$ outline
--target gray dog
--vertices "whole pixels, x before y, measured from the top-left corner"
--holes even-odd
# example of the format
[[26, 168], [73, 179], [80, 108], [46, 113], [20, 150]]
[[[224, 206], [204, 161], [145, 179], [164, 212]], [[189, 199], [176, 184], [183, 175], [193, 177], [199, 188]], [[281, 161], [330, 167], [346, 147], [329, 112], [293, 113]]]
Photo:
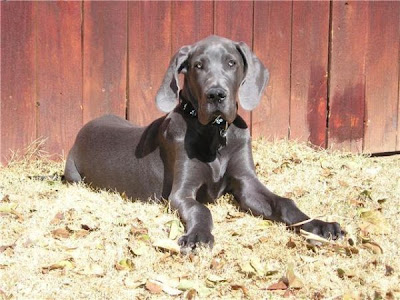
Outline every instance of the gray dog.
[[[242, 209], [258, 216], [292, 225], [310, 218], [300, 211], [292, 200], [278, 196], [269, 191], [257, 178], [252, 158], [250, 133], [245, 122], [237, 113], [237, 102], [246, 110], [251, 110], [257, 106], [269, 77], [268, 71], [245, 43], [233, 41], [216, 36], [211, 36], [192, 45], [182, 47], [172, 58], [156, 98], [157, 107], [169, 114], [156, 120], [146, 127], [137, 127], [117, 116], [107, 115], [87, 123], [80, 131], [68, 156], [65, 169], [65, 179], [69, 182], [85, 181], [96, 187], [116, 190], [130, 197], [145, 200], [152, 197], [169, 199], [172, 208], [177, 210], [186, 227], [186, 232], [179, 240], [179, 246], [193, 249], [199, 244], [213, 245], [214, 238], [211, 232], [213, 225], [211, 213], [204, 203], [212, 202], [225, 193], [232, 193]], [[339, 238], [343, 233], [338, 223], [330, 223], [319, 220], [313, 220], [298, 227], [324, 237]], [[180, 91], [178, 77], [179, 72], [184, 74], [184, 86]]]

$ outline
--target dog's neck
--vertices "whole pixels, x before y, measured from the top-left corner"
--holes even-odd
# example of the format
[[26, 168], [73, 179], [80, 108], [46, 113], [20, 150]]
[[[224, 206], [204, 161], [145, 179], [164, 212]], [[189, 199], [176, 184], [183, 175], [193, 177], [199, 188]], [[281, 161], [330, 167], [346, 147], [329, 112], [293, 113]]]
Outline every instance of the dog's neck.
[[197, 118], [197, 111], [191, 103], [180, 93], [179, 108], [184, 115], [188, 117], [188, 124], [195, 122], [196, 126], [188, 126], [188, 134], [185, 139], [185, 143], [191, 144], [191, 147], [188, 147], [188, 153], [191, 158], [195, 157], [203, 161], [210, 162], [214, 160], [221, 149], [227, 145], [227, 131], [230, 124], [221, 118], [217, 118], [213, 121], [206, 125], [201, 125]]
[[[182, 111], [193, 118], [197, 118], [197, 111], [196, 109], [188, 99], [185, 97], [181, 91], [179, 94], [179, 104]], [[227, 131], [229, 127], [229, 123], [222, 118], [221, 116], [217, 116], [209, 125], [211, 125], [217, 127], [221, 138], [225, 140], [224, 147], [226, 144], [226, 139]]]

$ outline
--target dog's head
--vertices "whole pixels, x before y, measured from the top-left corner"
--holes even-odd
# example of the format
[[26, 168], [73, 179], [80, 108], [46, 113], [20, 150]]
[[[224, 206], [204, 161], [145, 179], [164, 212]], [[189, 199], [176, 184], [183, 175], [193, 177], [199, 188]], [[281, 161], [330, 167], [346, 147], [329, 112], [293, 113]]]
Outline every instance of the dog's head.
[[162, 111], [169, 112], [177, 105], [179, 94], [178, 74], [182, 72], [185, 76], [184, 80], [183, 95], [193, 106], [197, 110], [199, 122], [205, 125], [212, 121], [219, 115], [229, 123], [233, 122], [237, 113], [237, 101], [239, 101], [242, 107], [247, 110], [251, 110], [257, 106], [269, 77], [268, 71], [245, 43], [232, 41], [228, 39], [216, 36], [211, 36], [192, 45], [182, 47], [174, 56], [171, 61], [161, 86], [156, 97], [156, 103]]

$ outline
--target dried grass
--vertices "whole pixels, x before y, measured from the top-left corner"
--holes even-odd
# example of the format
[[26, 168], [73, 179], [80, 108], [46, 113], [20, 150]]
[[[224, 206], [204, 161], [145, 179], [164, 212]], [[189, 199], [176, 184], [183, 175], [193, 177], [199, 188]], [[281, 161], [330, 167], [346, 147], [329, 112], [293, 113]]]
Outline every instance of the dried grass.
[[[40, 141], [22, 158], [16, 158], [6, 167], [0, 168], [0, 222], [0, 299], [83, 299], [148, 299], [189, 298], [195, 294], [200, 299], [279, 299], [285, 295], [290, 298], [331, 299], [400, 298], [399, 228], [400, 222], [400, 157], [375, 158], [330, 151], [314, 150], [306, 145], [287, 141], [267, 142], [261, 140], [253, 143], [255, 164], [260, 178], [273, 192], [293, 198], [302, 209], [313, 217], [323, 214], [323, 220], [340, 222], [348, 234], [341, 242], [334, 242], [317, 239], [318, 245], [306, 241], [316, 237], [297, 235], [286, 229], [284, 225], [268, 222], [238, 211], [228, 194], [209, 207], [213, 214], [215, 245], [213, 249], [201, 249], [194, 255], [171, 254], [153, 246], [153, 242], [169, 238], [170, 220], [177, 220], [177, 215], [170, 211], [167, 204], [152, 204], [128, 201], [118, 194], [104, 191], [94, 191], [83, 185], [64, 185], [51, 175], [62, 173], [63, 164], [50, 161], [40, 153]], [[281, 290], [269, 290], [282, 278], [290, 286]]]

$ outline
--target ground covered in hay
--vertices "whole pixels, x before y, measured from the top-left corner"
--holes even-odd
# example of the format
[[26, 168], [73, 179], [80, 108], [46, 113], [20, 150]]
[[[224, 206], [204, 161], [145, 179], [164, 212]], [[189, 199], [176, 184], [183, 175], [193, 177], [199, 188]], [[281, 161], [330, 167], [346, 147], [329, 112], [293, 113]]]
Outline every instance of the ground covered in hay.
[[229, 195], [223, 197], [209, 207], [213, 214], [215, 245], [213, 249], [200, 249], [195, 254], [183, 255], [177, 252], [176, 240], [182, 233], [182, 227], [176, 214], [170, 211], [167, 203], [151, 204], [131, 201], [113, 192], [95, 191], [83, 185], [63, 185], [58, 178], [64, 165], [45, 160], [37, 150], [29, 151], [23, 160], [17, 160], [0, 169], [0, 299], [221, 299], [278, 299], [282, 297], [316, 299], [400, 299], [399, 229], [400, 225], [400, 157], [374, 158], [337, 152], [317, 151], [305, 145], [287, 141], [271, 143], [258, 141], [254, 143], [254, 157], [259, 177], [274, 192], [291, 197], [310, 216], [341, 223], [348, 235], [340, 242], [310, 242], [306, 237], [287, 230], [284, 225], [269, 222], [240, 212]]

